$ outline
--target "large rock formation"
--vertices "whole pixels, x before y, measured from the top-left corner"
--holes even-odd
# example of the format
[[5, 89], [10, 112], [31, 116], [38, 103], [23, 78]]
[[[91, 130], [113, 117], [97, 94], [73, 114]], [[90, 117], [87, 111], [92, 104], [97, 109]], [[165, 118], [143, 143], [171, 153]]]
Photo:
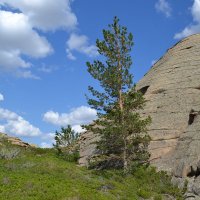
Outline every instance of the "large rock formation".
[[[197, 175], [200, 171], [200, 105], [200, 34], [196, 34], [184, 39], [169, 49], [163, 57], [157, 62], [137, 85], [137, 89], [144, 93], [144, 95], [147, 101], [143, 114], [152, 116], [152, 123], [149, 129], [149, 133], [152, 139], [149, 148], [151, 155], [150, 162], [160, 170], [166, 170], [178, 177], [183, 177]], [[86, 133], [82, 135], [80, 156], [81, 154], [80, 164], [85, 165], [87, 164], [87, 159], [95, 153], [95, 146], [92, 141], [95, 141], [95, 136], [91, 133]]]
[[151, 163], [159, 168], [158, 169], [170, 171], [177, 177], [182, 177], [191, 176], [198, 171], [197, 167], [200, 159], [200, 116], [199, 118], [200, 110], [200, 35], [196, 34], [181, 41], [171, 48], [167, 52], [150, 70], [141, 81], [137, 84], [137, 88], [143, 92], [147, 101], [143, 114], [152, 116], [152, 123], [149, 129], [149, 133], [152, 138], [149, 148], [151, 155]]
[[[150, 115], [152, 118], [152, 122], [148, 132], [152, 139], [149, 148], [151, 155], [150, 161], [152, 165], [156, 166], [158, 170], [162, 170], [167, 171], [173, 175], [173, 182], [183, 187], [186, 178], [188, 181], [188, 193], [186, 193], [186, 199], [200, 199], [200, 34], [196, 34], [184, 39], [169, 49], [166, 53], [150, 70], [137, 85], [137, 90], [140, 90], [144, 95], [147, 101], [144, 109], [142, 112], [143, 115]], [[80, 164], [87, 165], [87, 159], [95, 153], [95, 146], [93, 143], [96, 139], [92, 133], [86, 132], [82, 136], [80, 156], [81, 154]]]

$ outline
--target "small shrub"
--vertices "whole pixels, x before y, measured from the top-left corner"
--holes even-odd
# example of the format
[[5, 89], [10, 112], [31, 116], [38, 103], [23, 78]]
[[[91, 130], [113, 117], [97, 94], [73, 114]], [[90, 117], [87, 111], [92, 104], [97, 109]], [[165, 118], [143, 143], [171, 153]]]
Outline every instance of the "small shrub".
[[79, 146], [77, 142], [79, 136], [80, 135], [71, 129], [73, 128], [69, 125], [68, 124], [67, 128], [61, 127], [61, 131], [60, 132], [56, 131], [55, 135], [55, 139], [56, 143], [54, 144], [53, 145], [56, 150], [57, 150], [57, 154], [63, 158], [65, 160], [71, 162], [77, 162], [80, 156], [79, 155]]
[[161, 195], [156, 195], [155, 197], [154, 195], [154, 200], [162, 200], [163, 199]]
[[61, 157], [65, 160], [69, 162], [77, 162], [80, 157], [79, 152], [77, 151], [73, 152], [62, 152]]
[[184, 182], [184, 186], [182, 192], [184, 194], [187, 192], [188, 182], [187, 178]]
[[4, 177], [2, 181], [3, 186], [4, 185], [6, 185], [10, 184], [11, 181], [10, 180], [8, 177]]
[[148, 191], [144, 189], [140, 189], [137, 191], [137, 195], [145, 199], [149, 199], [151, 197], [151, 193]]

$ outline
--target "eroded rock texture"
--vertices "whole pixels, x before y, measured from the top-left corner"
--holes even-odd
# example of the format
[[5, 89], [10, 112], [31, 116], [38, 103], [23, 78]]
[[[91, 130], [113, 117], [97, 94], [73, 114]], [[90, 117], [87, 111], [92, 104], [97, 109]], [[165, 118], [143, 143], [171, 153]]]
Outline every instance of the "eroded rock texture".
[[33, 146], [29, 144], [24, 142], [18, 138], [9, 136], [7, 134], [1, 133], [0, 133], [0, 146], [1, 144], [1, 140], [5, 140], [4, 139], [10, 142], [11, 144], [16, 145], [22, 147], [28, 147], [32, 146], [33, 148]]
[[167, 51], [167, 53], [157, 62], [137, 85], [137, 88], [145, 93], [145, 97], [147, 101], [143, 114], [152, 116], [152, 123], [149, 129], [149, 133], [152, 138], [149, 148], [151, 155], [151, 163], [158, 167], [158, 169], [166, 170], [172, 172], [175, 176], [180, 177], [192, 176], [195, 173], [197, 173], [197, 165], [200, 158], [200, 78], [200, 35], [196, 34], [183, 40]]
[[[143, 114], [152, 116], [152, 123], [148, 130], [152, 140], [149, 147], [151, 154], [150, 162], [160, 170], [170, 171], [175, 177], [190, 177], [200, 175], [200, 91], [200, 33], [189, 37], [181, 41], [171, 48], [166, 53], [150, 70], [137, 85], [137, 89], [144, 93], [144, 95], [147, 101]], [[86, 133], [82, 135], [81, 148], [80, 152], [81, 156], [80, 162], [83, 166], [87, 164], [87, 158], [94, 154], [95, 150], [95, 145], [90, 142], [95, 141], [95, 136], [91, 133]]]

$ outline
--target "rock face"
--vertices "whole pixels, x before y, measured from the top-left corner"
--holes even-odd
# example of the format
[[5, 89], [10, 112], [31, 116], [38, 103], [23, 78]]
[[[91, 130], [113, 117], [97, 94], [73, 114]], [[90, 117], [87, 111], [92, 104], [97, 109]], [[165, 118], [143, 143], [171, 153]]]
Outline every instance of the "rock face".
[[192, 176], [194, 172], [197, 173], [197, 165], [200, 158], [200, 96], [200, 34], [196, 34], [185, 39], [176, 44], [175, 46], [168, 50], [166, 54], [157, 62], [137, 85], [137, 89], [143, 92], [147, 101], [143, 114], [152, 116], [152, 123], [149, 129], [149, 133], [152, 138], [152, 142], [150, 143], [149, 150], [151, 153], [151, 163], [161, 170], [168, 170], [178, 177]]
[[31, 145], [22, 141], [18, 138], [14, 137], [11, 137], [6, 134], [0, 133], [0, 146], [1, 144], [1, 139], [5, 139], [9, 141], [10, 142], [12, 143], [10, 144], [16, 145], [22, 147], [30, 147]]
[[[149, 148], [151, 155], [150, 162], [160, 170], [170, 171], [175, 177], [191, 177], [200, 175], [200, 93], [200, 34], [196, 34], [184, 39], [169, 49], [166, 53], [150, 70], [137, 85], [137, 89], [144, 93], [147, 102], [142, 114], [152, 116], [152, 122], [148, 132], [152, 139]], [[95, 140], [93, 133], [86, 133], [82, 135], [80, 156], [81, 154], [80, 164], [85, 165], [87, 164], [87, 158], [95, 153], [95, 145], [90, 142]]]
[[99, 139], [99, 138], [95, 137], [97, 136], [95, 135], [91, 132], [84, 132], [86, 133], [82, 134], [79, 142], [80, 146], [80, 154], [79, 165], [83, 166], [87, 166], [88, 164], [88, 159], [93, 155], [97, 153], [96, 147], [97, 146], [93, 143]]

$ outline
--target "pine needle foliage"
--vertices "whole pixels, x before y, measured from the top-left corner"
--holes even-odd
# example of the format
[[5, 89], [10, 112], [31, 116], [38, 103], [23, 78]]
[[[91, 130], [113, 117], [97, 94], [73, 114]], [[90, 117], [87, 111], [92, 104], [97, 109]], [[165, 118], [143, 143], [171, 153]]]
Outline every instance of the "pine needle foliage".
[[[146, 162], [149, 157], [147, 150], [147, 148], [150, 138], [146, 133], [147, 127], [151, 121], [150, 117], [142, 118], [141, 117], [138, 111], [144, 107], [145, 100], [140, 92], [136, 91], [135, 87], [133, 84], [133, 76], [130, 72], [130, 68], [132, 64], [132, 60], [130, 55], [133, 45], [133, 35], [127, 31], [126, 27], [119, 25], [119, 19], [115, 16], [114, 19], [113, 24], [108, 25], [108, 30], [103, 30], [103, 40], [97, 39], [96, 44], [99, 54], [103, 57], [102, 61], [96, 59], [93, 63], [87, 62], [88, 71], [92, 77], [98, 81], [101, 87], [101, 91], [96, 90], [91, 86], [88, 87], [92, 97], [87, 97], [89, 105], [98, 111], [98, 119], [92, 124], [84, 126], [87, 130], [99, 135], [101, 139], [96, 144], [100, 154], [98, 157], [98, 162], [91, 159], [95, 164], [100, 165], [103, 163], [109, 168], [109, 166], [114, 167], [123, 167], [126, 172], [133, 164]], [[109, 162], [114, 159], [116, 163], [120, 163], [119, 166], [116, 166]], [[116, 162], [116, 158], [119, 162]]]
[[77, 161], [79, 157], [79, 146], [77, 142], [79, 135], [79, 134], [74, 131], [70, 125], [69, 124], [66, 128], [62, 127], [60, 132], [56, 131], [54, 139], [55, 139], [55, 144], [53, 144], [54, 148], [57, 150], [58, 154], [58, 155], [62, 156], [65, 160], [72, 161]]

